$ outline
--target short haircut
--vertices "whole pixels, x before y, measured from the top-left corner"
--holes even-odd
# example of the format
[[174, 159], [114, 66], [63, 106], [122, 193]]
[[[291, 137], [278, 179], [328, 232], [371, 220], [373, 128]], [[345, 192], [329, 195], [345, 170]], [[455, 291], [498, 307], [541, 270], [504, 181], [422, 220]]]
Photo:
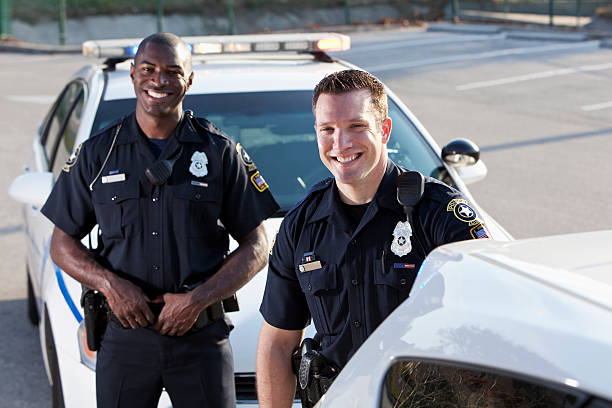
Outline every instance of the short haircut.
[[315, 88], [312, 103], [314, 112], [319, 97], [322, 93], [329, 94], [341, 94], [364, 89], [370, 90], [371, 95], [371, 102], [377, 118], [381, 122], [388, 117], [388, 107], [387, 96], [383, 84], [375, 77], [369, 73], [361, 70], [350, 69], [333, 73], [328, 75], [319, 82]]
[[161, 32], [152, 34], [143, 39], [139, 45], [136, 56], [149, 44], [157, 44], [169, 47], [177, 51], [178, 55], [182, 58], [187, 72], [185, 72], [186, 76], [190, 74], [192, 69], [192, 64], [191, 51], [185, 42], [177, 35], [170, 33]]

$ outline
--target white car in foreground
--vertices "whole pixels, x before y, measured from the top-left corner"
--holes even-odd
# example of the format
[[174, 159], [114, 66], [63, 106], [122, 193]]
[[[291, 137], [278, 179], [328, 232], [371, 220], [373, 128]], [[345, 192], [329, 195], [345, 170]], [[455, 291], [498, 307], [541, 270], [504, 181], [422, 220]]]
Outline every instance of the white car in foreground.
[[[285, 212], [304, 196], [313, 185], [330, 174], [319, 160], [311, 108], [312, 89], [326, 74], [354, 67], [348, 63], [330, 58], [325, 52], [348, 49], [350, 40], [347, 36], [327, 33], [306, 34], [200, 37], [184, 38], [193, 50], [194, 82], [185, 99], [183, 106], [208, 119], [242, 145], [257, 165], [281, 207], [281, 211], [265, 223], [269, 237], [274, 236]], [[26, 235], [26, 266], [28, 273], [28, 293], [31, 322], [39, 324], [44, 361], [53, 387], [53, 407], [95, 407], [95, 353], [87, 349], [83, 334], [83, 313], [80, 305], [81, 285], [58, 268], [49, 258], [49, 245], [53, 225], [39, 212], [63, 166], [79, 144], [118, 118], [132, 111], [136, 103], [129, 72], [130, 63], [139, 39], [86, 42], [83, 47], [84, 54], [106, 59], [83, 68], [76, 73], [59, 95], [33, 139], [32, 152], [22, 175], [10, 187], [11, 197], [25, 204], [22, 208]], [[471, 199], [465, 184], [481, 180], [486, 174], [486, 167], [479, 159], [478, 147], [466, 140], [454, 141], [441, 149], [400, 100], [390, 92], [389, 107], [393, 125], [388, 155], [398, 164], [444, 181], [456, 187]], [[267, 275], [265, 269], [238, 293], [241, 311], [229, 314], [235, 325], [230, 337], [234, 352], [237, 402], [241, 406], [256, 406], [255, 383], [255, 363], [256, 343], [262, 319], [258, 311]], [[478, 208], [493, 238], [509, 240], [508, 233], [480, 208]], [[168, 395], [164, 394], [160, 406], [169, 406]], [[231, 250], [238, 245], [232, 241]], [[89, 244], [87, 236], [83, 242]]]
[[446, 245], [433, 251], [422, 266], [408, 299], [389, 316], [354, 355], [319, 403], [318, 407], [411, 407], [563, 407], [612, 408], [612, 230], [578, 234], [503, 242], [480, 240]]

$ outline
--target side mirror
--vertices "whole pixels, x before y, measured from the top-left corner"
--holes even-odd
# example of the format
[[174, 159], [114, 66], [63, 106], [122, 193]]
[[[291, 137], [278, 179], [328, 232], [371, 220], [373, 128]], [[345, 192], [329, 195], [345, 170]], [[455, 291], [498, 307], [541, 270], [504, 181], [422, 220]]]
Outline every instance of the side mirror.
[[467, 139], [454, 139], [445, 146], [442, 150], [441, 156], [444, 162], [451, 166], [456, 167], [470, 166], [476, 164], [480, 158], [480, 148], [474, 143]]
[[10, 197], [16, 201], [34, 206], [38, 208], [42, 207], [46, 201], [53, 187], [54, 178], [52, 172], [35, 172], [31, 173], [25, 173], [16, 178], [11, 184], [8, 192]]

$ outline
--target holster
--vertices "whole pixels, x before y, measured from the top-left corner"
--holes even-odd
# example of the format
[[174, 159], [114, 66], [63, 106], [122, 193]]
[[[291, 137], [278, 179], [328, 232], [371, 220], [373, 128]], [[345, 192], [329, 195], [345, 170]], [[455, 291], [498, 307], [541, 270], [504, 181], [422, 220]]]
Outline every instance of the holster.
[[292, 356], [292, 367], [298, 381], [298, 393], [300, 397], [303, 408], [312, 408], [327, 391], [340, 370], [335, 364], [319, 353], [320, 345], [315, 339], [309, 338], [305, 338], [302, 343], [294, 352]]
[[95, 351], [99, 350], [103, 336], [107, 327], [109, 319], [109, 308], [105, 298], [101, 293], [95, 290], [83, 287], [81, 298], [81, 305], [84, 311], [84, 319], [86, 335], [87, 345], [90, 350]]

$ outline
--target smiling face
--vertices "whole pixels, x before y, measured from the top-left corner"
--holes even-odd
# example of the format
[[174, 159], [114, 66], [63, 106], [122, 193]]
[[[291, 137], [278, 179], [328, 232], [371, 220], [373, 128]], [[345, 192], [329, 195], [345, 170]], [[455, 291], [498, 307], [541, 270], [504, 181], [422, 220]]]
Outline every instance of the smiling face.
[[378, 119], [371, 102], [371, 93], [367, 88], [338, 94], [322, 93], [318, 98], [315, 108], [315, 127], [320, 157], [323, 163], [334, 176], [343, 200], [352, 203], [371, 200], [377, 189], [386, 169], [387, 157], [386, 145], [389, 139], [391, 128], [391, 122], [390, 118]]
[[141, 46], [131, 67], [130, 72], [137, 100], [137, 115], [143, 115], [152, 117], [177, 116], [182, 115], [182, 102], [185, 95], [192, 83], [193, 74], [191, 71], [190, 56], [183, 47], [177, 46], [173, 47], [168, 45], [155, 42], [148, 42]]

